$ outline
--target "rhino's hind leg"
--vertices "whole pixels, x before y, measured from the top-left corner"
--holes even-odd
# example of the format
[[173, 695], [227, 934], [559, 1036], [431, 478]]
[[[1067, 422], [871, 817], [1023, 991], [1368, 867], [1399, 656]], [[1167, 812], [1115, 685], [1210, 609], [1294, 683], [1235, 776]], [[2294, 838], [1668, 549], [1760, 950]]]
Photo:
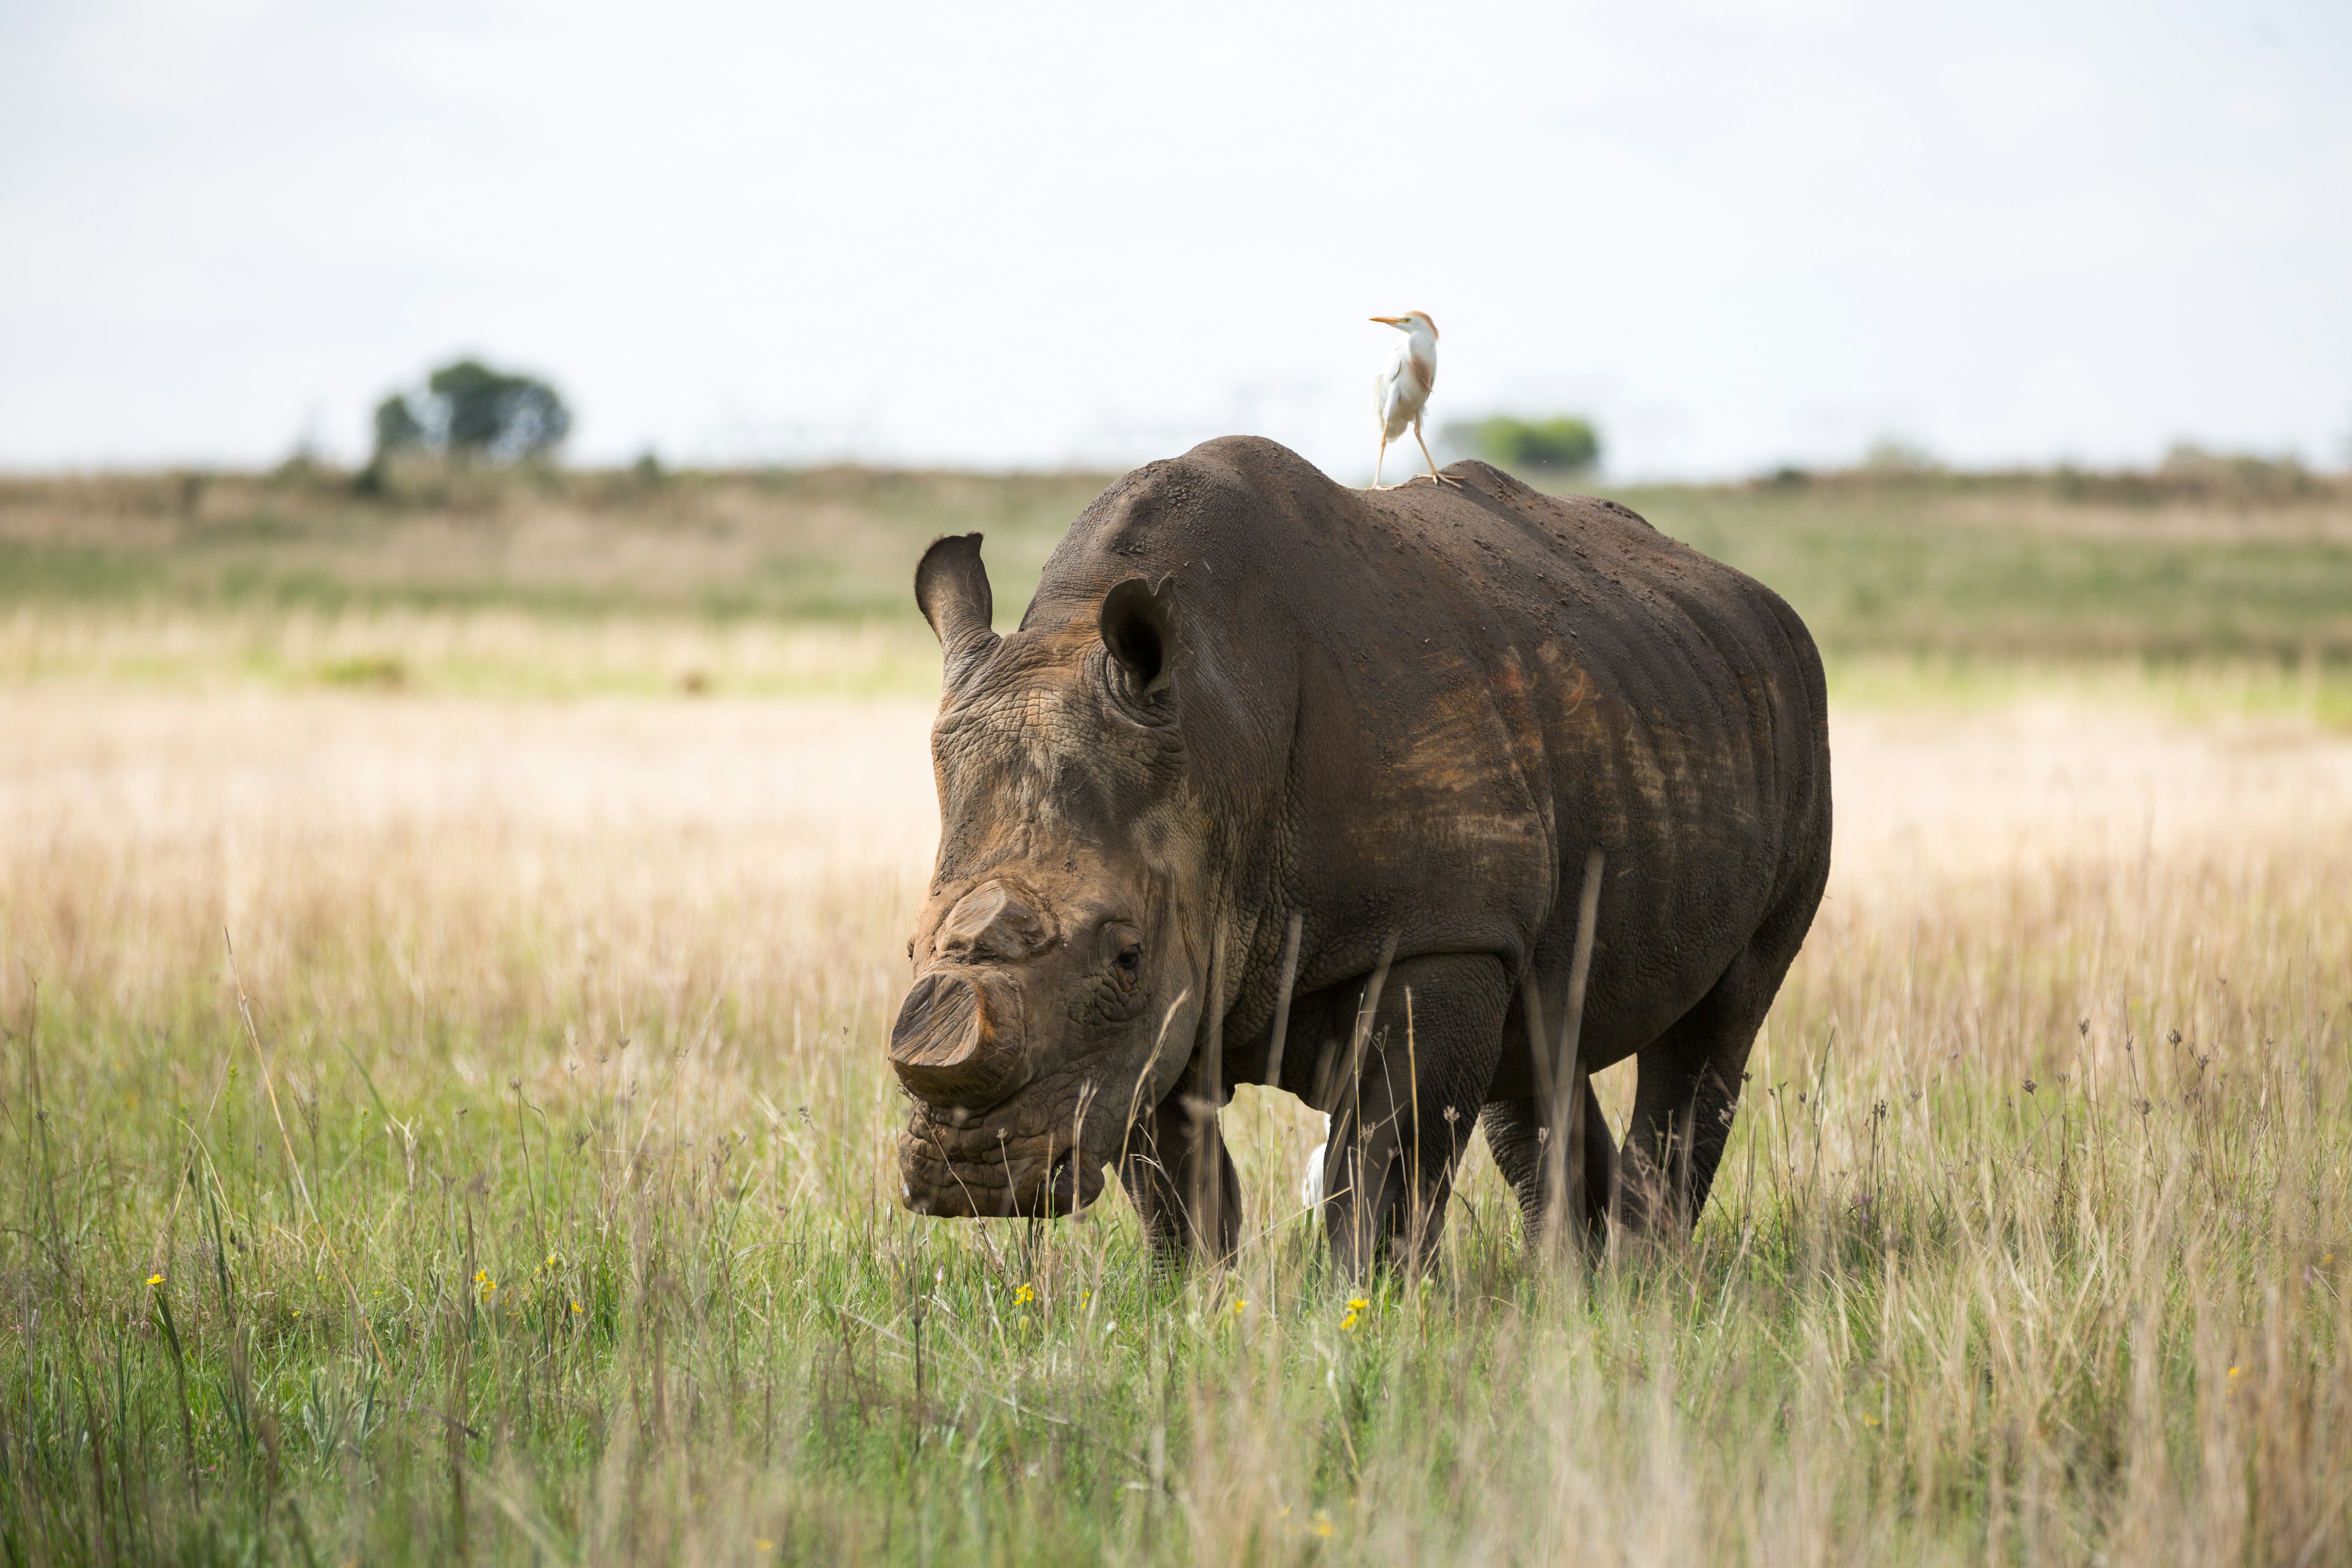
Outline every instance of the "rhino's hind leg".
[[1621, 1211], [1631, 1228], [1659, 1235], [1687, 1233], [1703, 1209], [1729, 1136], [1748, 1054], [1787, 964], [1759, 964], [1751, 947], [1689, 1012], [1638, 1053], [1639, 1079], [1621, 1167]]
[[[1441, 1229], [1455, 1169], [1494, 1074], [1510, 990], [1500, 961], [1486, 955], [1448, 955], [1399, 961], [1387, 976], [1353, 1081], [1340, 1068], [1337, 1086], [1325, 1100], [1334, 1117], [1325, 1163], [1323, 1215], [1335, 1263], [1351, 1278], [1386, 1261], [1411, 1268], [1425, 1260]], [[1342, 1032], [1327, 1047], [1343, 1054], [1350, 1047], [1349, 1032]]]
[[1119, 1166], [1120, 1181], [1134, 1203], [1154, 1254], [1166, 1260], [1204, 1253], [1217, 1260], [1229, 1260], [1239, 1247], [1241, 1199], [1237, 1172], [1213, 1117], [1181, 1089], [1137, 1120]]
[[[1548, 1107], [1538, 1096], [1488, 1103], [1483, 1110], [1482, 1120], [1490, 1151], [1520, 1206], [1526, 1236], [1532, 1245], [1548, 1233], [1547, 1196]], [[1603, 1245], [1617, 1163], [1614, 1139], [1589, 1079], [1584, 1089], [1580, 1215], [1581, 1240], [1589, 1253]]]
[[1635, 1229], [1687, 1235], [1702, 1212], [1727, 1142], [1754, 1039], [1814, 919], [1830, 867], [1828, 804], [1824, 779], [1814, 812], [1814, 837], [1784, 896], [1707, 993], [1658, 1037], [1638, 1051], [1638, 1086], [1621, 1158], [1618, 1213]]

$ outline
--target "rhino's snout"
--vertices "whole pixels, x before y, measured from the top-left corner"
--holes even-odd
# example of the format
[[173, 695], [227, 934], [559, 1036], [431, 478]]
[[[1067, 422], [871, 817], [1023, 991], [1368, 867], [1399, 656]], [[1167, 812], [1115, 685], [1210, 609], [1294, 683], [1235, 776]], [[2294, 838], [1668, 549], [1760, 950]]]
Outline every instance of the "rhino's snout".
[[982, 988], [968, 974], [936, 972], [919, 978], [907, 995], [892, 1032], [889, 1058], [903, 1085], [919, 1099], [933, 1105], [985, 1108], [1010, 1091], [1022, 1058], [1017, 1043], [998, 1027]]
[[[1066, 937], [1063, 912], [1023, 881], [999, 875], [962, 891], [919, 939], [916, 975], [892, 1029], [888, 1058], [901, 1083], [916, 1101], [900, 1144], [903, 1198], [915, 1212], [941, 1216], [1041, 1216], [1074, 1213], [1096, 1199], [1105, 1185], [1105, 1159], [1076, 1147], [1095, 1090], [1071, 1063], [1101, 1048], [1100, 1029], [1130, 1021], [1108, 1016], [1098, 1004], [1108, 986], [1124, 995], [1137, 987], [1093, 972], [1092, 962], [1111, 952], [1100, 940], [1073, 943]], [[1082, 905], [1076, 918], [1082, 929], [1097, 929], [1092, 905]]]
[[1003, 1141], [940, 1122], [920, 1110], [899, 1144], [904, 1202], [913, 1212], [939, 1217], [1054, 1217], [1076, 1213], [1097, 1200], [1106, 1184], [1106, 1163], [1081, 1148], [1065, 1147], [1056, 1132]]

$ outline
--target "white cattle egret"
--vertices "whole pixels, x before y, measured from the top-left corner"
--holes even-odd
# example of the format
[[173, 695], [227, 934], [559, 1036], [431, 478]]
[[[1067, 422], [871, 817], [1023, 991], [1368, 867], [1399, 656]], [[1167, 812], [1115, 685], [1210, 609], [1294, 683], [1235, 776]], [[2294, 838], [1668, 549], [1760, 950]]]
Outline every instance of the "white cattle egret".
[[1410, 427], [1428, 461], [1432, 479], [1440, 484], [1459, 484], [1441, 475], [1422, 435], [1422, 416], [1433, 386], [1438, 332], [1430, 316], [1417, 310], [1392, 317], [1374, 317], [1370, 320], [1391, 326], [1405, 334], [1375, 380], [1375, 397], [1381, 435], [1373, 489], [1385, 489], [1380, 480], [1387, 446]]

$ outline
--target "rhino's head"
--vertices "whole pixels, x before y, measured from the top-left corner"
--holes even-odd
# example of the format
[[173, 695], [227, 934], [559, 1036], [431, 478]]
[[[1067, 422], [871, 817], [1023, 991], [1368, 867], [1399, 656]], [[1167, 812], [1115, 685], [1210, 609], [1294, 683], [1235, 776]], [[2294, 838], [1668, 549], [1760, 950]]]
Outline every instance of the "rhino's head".
[[931, 740], [943, 828], [936, 872], [909, 948], [914, 977], [893, 1028], [889, 1060], [914, 1103], [900, 1151], [904, 1201], [919, 1212], [957, 1216], [1071, 1213], [1097, 1195], [1134, 1115], [1165, 1096], [1191, 1058], [1207, 978], [1198, 942], [1205, 835], [1186, 820], [1176, 699], [1176, 605], [1173, 586], [1131, 579], [1111, 587], [1096, 613], [998, 637], [991, 627], [991, 592], [975, 534], [940, 540], [918, 568], [916, 597], [943, 646], [946, 687]]

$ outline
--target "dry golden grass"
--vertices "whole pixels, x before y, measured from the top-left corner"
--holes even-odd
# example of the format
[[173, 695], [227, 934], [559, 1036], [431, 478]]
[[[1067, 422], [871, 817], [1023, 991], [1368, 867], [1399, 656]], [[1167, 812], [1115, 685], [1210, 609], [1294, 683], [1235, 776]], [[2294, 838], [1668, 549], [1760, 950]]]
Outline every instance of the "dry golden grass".
[[[2066, 700], [1837, 714], [1838, 855], [1828, 902], [1769, 1026], [1714, 1203], [1689, 1247], [1619, 1257], [1591, 1279], [1528, 1261], [1492, 1166], [1475, 1153], [1434, 1275], [1376, 1286], [1354, 1328], [1294, 1195], [1310, 1118], [1249, 1089], [1230, 1116], [1255, 1228], [1234, 1270], [1151, 1279], [1121, 1201], [1043, 1229], [916, 1221], [892, 1205], [895, 1100], [881, 1052], [936, 829], [920, 701], [485, 700], [257, 689], [174, 693], [74, 681], [0, 689], [0, 1009], [12, 1051], [0, 1153], [0, 1536], [12, 1561], [211, 1556], [890, 1561], [2352, 1562], [2352, 742], [2296, 718], [2182, 720]], [[225, 930], [272, 1075], [236, 1013]]]

